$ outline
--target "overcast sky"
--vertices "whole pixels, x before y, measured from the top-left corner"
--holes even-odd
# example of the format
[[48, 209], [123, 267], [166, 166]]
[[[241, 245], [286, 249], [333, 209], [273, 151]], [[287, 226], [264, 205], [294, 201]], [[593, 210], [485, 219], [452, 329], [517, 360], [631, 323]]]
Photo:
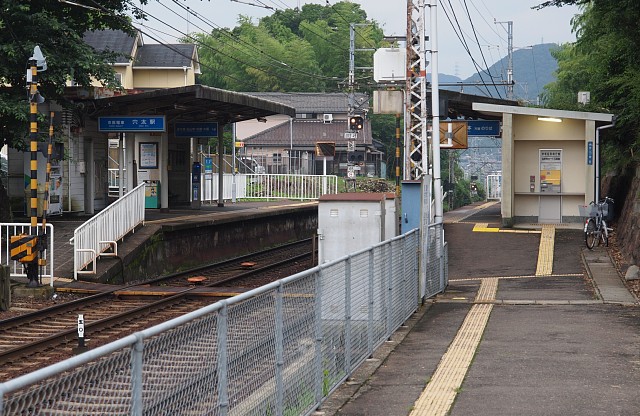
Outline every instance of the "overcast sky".
[[[513, 21], [513, 43], [515, 49], [542, 43], [561, 43], [575, 41], [569, 20], [580, 11], [577, 7], [547, 8], [540, 11], [530, 9], [544, 0], [440, 0], [438, 4], [438, 30], [439, 72], [466, 78], [478, 71], [453, 29], [449, 19], [462, 28], [463, 35], [475, 60], [482, 65], [483, 59], [478, 47], [480, 43], [486, 62], [490, 66], [507, 54], [507, 21]], [[325, 0], [306, 1], [302, 0], [149, 0], [149, 5], [145, 6], [145, 11], [161, 21], [151, 18], [145, 23], [148, 27], [142, 29], [165, 43], [176, 43], [176, 33], [169, 25], [183, 32], [197, 32], [210, 31], [214, 25], [229, 28], [235, 27], [239, 15], [247, 15], [255, 18], [256, 23], [259, 18], [273, 13], [273, 9], [293, 8], [307, 3], [326, 4]], [[406, 32], [406, 0], [355, 0], [367, 14], [368, 18], [377, 21], [387, 35], [405, 36]], [[189, 14], [175, 3], [188, 8], [204, 18], [205, 22], [192, 16], [187, 19]], [[156, 43], [148, 37], [143, 35], [146, 43]], [[252, 6], [245, 3], [257, 4], [263, 7]], [[337, 1], [329, 1], [332, 6]]]

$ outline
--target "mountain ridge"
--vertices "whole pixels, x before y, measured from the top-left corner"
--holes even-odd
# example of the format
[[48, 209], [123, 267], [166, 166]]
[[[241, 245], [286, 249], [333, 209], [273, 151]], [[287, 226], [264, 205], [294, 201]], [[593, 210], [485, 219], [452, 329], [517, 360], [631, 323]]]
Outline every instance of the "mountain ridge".
[[[513, 51], [513, 63], [514, 99], [533, 104], [539, 104], [539, 97], [544, 90], [544, 86], [556, 80], [555, 73], [558, 67], [556, 59], [551, 55], [551, 51], [560, 47], [555, 43], [544, 43]], [[507, 90], [506, 85], [490, 85], [491, 79], [497, 84], [506, 83], [507, 77], [508, 57], [504, 57], [481, 73], [477, 73], [465, 79], [449, 74], [439, 73], [439, 82], [443, 84], [454, 84], [462, 83], [462, 86], [444, 86], [440, 88], [455, 91], [461, 91], [468, 94], [486, 96], [497, 98], [507, 98]], [[472, 83], [480, 86], [470, 85], [465, 85]]]

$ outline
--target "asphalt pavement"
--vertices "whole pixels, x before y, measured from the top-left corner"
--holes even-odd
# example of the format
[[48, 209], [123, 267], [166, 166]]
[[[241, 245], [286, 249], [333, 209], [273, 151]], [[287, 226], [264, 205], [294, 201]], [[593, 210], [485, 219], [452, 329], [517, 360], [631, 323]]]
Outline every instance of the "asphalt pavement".
[[640, 307], [637, 299], [626, 289], [604, 246], [586, 250], [581, 229], [563, 224], [544, 228], [539, 224], [527, 224], [518, 229], [500, 230], [499, 204], [475, 206], [445, 214], [445, 237], [449, 247], [449, 285], [445, 293], [428, 300], [405, 325], [328, 398], [316, 414], [350, 416], [439, 415], [640, 415]]

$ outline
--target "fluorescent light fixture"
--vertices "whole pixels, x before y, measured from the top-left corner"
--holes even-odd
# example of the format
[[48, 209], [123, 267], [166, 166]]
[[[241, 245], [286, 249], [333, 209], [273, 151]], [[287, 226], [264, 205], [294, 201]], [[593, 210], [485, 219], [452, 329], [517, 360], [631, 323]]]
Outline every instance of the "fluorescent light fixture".
[[538, 117], [539, 122], [540, 121], [553, 122], [559, 123], [563, 121], [563, 120], [559, 118], [549, 117]]

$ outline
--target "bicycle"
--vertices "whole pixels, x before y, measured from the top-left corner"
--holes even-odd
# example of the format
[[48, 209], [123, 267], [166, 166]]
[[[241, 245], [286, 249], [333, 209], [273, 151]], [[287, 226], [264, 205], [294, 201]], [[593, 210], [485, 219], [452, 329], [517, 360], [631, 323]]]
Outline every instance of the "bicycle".
[[609, 218], [609, 204], [614, 202], [612, 198], [606, 197], [597, 203], [592, 202], [587, 206], [580, 206], [584, 211], [583, 216], [587, 217], [584, 225], [585, 243], [588, 249], [592, 250], [596, 244], [604, 243], [604, 245], [608, 248], [609, 232], [613, 230], [607, 226], [606, 219]]

